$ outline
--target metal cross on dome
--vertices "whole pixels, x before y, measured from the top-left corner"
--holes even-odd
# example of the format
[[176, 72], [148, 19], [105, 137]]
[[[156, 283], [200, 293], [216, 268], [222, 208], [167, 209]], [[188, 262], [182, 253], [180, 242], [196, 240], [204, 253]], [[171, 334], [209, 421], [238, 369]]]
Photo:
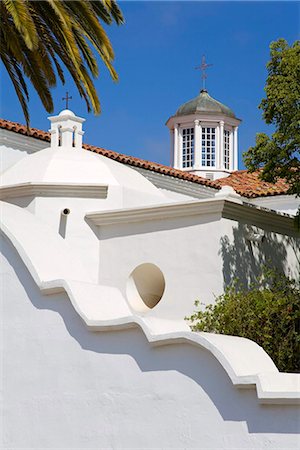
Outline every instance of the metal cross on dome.
[[202, 58], [201, 65], [196, 67], [195, 69], [197, 70], [201, 70], [202, 72], [202, 77], [201, 75], [203, 85], [202, 88], [204, 91], [205, 89], [205, 81], [207, 78], [206, 69], [209, 67], [213, 66], [213, 64], [207, 64], [206, 61], [205, 55], [203, 55]]
[[69, 96], [68, 91], [66, 91], [66, 97], [64, 97], [61, 99], [66, 101], [66, 109], [68, 109], [69, 104], [69, 100], [73, 99], [72, 98], [72, 96]]

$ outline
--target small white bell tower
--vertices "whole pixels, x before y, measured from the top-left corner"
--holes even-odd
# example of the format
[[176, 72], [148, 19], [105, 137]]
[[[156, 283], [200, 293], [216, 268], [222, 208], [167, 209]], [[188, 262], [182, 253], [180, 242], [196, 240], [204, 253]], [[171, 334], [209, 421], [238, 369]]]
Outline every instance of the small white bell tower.
[[65, 109], [57, 116], [48, 117], [51, 123], [51, 129], [49, 130], [51, 134], [51, 148], [57, 148], [62, 147], [66, 148], [82, 149], [82, 139], [84, 132], [82, 129], [82, 125], [85, 120], [84, 118], [77, 117], [71, 110]]

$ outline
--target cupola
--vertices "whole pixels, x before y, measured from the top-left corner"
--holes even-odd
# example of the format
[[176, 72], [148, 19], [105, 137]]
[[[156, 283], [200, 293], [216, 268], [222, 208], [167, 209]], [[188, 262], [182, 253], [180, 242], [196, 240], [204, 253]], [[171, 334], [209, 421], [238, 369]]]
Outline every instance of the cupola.
[[233, 171], [238, 169], [238, 127], [241, 121], [230, 108], [210, 96], [206, 89], [202, 89], [198, 96], [180, 106], [174, 116], [170, 117], [166, 124], [170, 130], [171, 136], [171, 145], [172, 167], [196, 174], [204, 177], [213, 180], [227, 176]]
[[85, 120], [84, 118], [77, 117], [71, 110], [65, 109], [58, 114], [60, 115], [49, 117], [51, 124], [51, 129], [49, 130], [51, 134], [51, 147], [56, 148], [60, 147], [69, 148], [82, 149], [82, 137], [84, 133], [82, 130], [82, 125]]

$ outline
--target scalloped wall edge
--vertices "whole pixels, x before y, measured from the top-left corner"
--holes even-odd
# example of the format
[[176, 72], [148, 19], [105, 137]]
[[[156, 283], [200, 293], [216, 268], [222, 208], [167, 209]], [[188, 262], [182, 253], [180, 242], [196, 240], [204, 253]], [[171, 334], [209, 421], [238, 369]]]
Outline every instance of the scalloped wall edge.
[[[262, 403], [285, 404], [300, 404], [300, 374], [280, 373], [267, 354], [257, 344], [244, 338], [187, 331], [187, 326], [183, 320], [176, 331], [155, 332], [148, 319], [140, 316], [134, 315], [128, 306], [120, 303], [121, 294], [118, 289], [106, 286], [92, 285], [91, 283], [64, 279], [55, 279], [48, 281], [43, 281], [39, 275], [39, 269], [33, 264], [28, 251], [23, 247], [14, 234], [10, 232], [1, 220], [1, 233], [9, 240], [28, 270], [42, 293], [50, 295], [54, 293], [65, 292], [68, 296], [74, 308], [88, 328], [98, 331], [121, 329], [137, 326], [143, 331], [150, 345], [159, 346], [174, 344], [186, 344], [195, 345], [208, 351], [214, 355], [226, 372], [234, 385], [239, 388], [256, 388], [258, 400]], [[92, 317], [88, 310], [84, 310], [83, 305], [78, 297], [77, 288], [80, 285], [85, 288], [89, 286], [93, 289], [100, 289], [109, 290], [118, 300], [118, 314], [114, 316], [114, 312], [110, 311], [106, 318], [96, 319]], [[242, 375], [237, 373], [237, 369], [231, 357], [230, 352], [226, 351], [226, 339], [230, 339], [243, 347], [242, 355], [244, 350], [252, 346], [257, 355], [265, 364], [267, 370], [261, 372], [253, 371]]]

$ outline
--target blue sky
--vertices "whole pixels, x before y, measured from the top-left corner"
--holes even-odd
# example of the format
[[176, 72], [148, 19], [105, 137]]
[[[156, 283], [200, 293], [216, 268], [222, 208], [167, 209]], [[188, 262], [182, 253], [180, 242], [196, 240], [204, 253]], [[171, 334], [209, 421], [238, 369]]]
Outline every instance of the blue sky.
[[[169, 133], [165, 123], [181, 104], [196, 96], [201, 88], [201, 75], [194, 67], [200, 64], [203, 53], [213, 66], [208, 71], [207, 87], [210, 95], [229, 106], [243, 122], [239, 130], [239, 155], [255, 142], [255, 133], [261, 131], [272, 131], [263, 122], [261, 112], [257, 107], [264, 94], [264, 87], [267, 73], [265, 66], [269, 58], [269, 43], [283, 36], [290, 44], [299, 37], [299, 4], [295, 2], [176, 2], [128, 1], [119, 3], [127, 23], [120, 27], [115, 26], [107, 28], [116, 56], [115, 65], [120, 79], [118, 83], [113, 83], [100, 61], [100, 77], [95, 83], [98, 90], [102, 106], [102, 113], [99, 117], [87, 113], [85, 103], [80, 98], [72, 82], [68, 79], [66, 87], [59, 85], [53, 91], [56, 113], [65, 108], [62, 99], [67, 89], [73, 97], [69, 107], [78, 115], [86, 118], [84, 142], [169, 165], [170, 152]], [[22, 112], [11, 84], [1, 66], [1, 117], [24, 123]], [[47, 130], [49, 126], [46, 113], [36, 95], [31, 88], [30, 112], [31, 126]]]

